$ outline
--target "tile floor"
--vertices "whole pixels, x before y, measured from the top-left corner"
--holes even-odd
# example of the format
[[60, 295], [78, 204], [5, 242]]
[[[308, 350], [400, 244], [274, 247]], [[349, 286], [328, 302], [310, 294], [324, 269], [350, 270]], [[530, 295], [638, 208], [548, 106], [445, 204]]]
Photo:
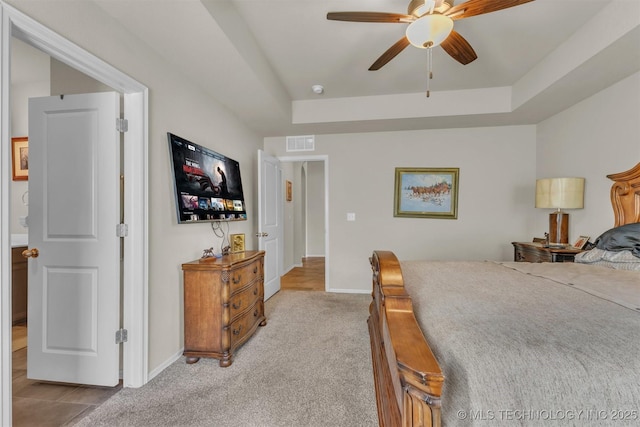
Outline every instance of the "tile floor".
[[51, 426], [66, 426], [85, 416], [120, 390], [121, 386], [111, 388], [105, 387], [96, 387], [34, 381], [26, 378], [27, 362], [27, 347], [13, 351], [13, 427], [19, 427], [36, 426], [40, 427]]

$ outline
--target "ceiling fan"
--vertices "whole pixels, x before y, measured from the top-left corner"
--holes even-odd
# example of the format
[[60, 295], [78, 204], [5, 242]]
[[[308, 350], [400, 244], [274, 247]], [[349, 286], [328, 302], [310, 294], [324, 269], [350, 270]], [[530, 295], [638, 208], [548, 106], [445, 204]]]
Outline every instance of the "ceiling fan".
[[378, 70], [401, 52], [410, 44], [414, 46], [428, 50], [429, 70], [429, 78], [431, 78], [430, 63], [430, 49], [439, 45], [453, 58], [465, 66], [476, 59], [477, 55], [466, 39], [453, 29], [453, 21], [474, 16], [493, 12], [527, 3], [534, 0], [469, 0], [454, 6], [452, 0], [411, 0], [406, 14], [397, 13], [348, 11], [344, 12], [330, 12], [326, 15], [328, 20], [381, 23], [409, 23], [404, 36], [380, 56], [370, 67], [370, 71]]

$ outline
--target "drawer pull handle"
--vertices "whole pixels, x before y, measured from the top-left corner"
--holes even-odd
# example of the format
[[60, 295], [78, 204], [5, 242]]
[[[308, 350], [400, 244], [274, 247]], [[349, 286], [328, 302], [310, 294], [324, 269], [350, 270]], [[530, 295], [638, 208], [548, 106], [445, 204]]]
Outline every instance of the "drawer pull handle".
[[257, 317], [259, 313], [259, 311], [257, 308], [254, 312], [254, 317]]
[[234, 329], [233, 332], [234, 335], [239, 335], [242, 329], [242, 327], [241, 325], [238, 329]]
[[232, 306], [235, 310], [236, 308], [236, 310], [240, 308], [242, 304], [240, 303], [233, 303]]
[[258, 270], [257, 266], [255, 266], [253, 272], [255, 274], [256, 274]]
[[240, 274], [240, 276], [236, 277], [235, 277], [232, 279], [234, 284], [236, 284], [240, 283], [242, 279]]
[[255, 288], [253, 292], [254, 295], [257, 295], [258, 293], [258, 288]]

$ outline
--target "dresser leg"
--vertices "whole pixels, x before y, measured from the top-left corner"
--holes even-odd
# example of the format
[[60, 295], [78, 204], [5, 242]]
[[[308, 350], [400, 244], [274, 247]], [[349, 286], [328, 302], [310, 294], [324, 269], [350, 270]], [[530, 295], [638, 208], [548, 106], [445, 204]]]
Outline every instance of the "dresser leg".
[[200, 359], [200, 357], [187, 357], [186, 359], [186, 363], [188, 364], [192, 364], [197, 363]]
[[266, 317], [262, 322], [259, 323], [259, 326], [265, 326], [267, 323]]
[[230, 366], [233, 362], [232, 357], [230, 354], [228, 357], [224, 357], [219, 360], [219, 366], [222, 367], [226, 367]]

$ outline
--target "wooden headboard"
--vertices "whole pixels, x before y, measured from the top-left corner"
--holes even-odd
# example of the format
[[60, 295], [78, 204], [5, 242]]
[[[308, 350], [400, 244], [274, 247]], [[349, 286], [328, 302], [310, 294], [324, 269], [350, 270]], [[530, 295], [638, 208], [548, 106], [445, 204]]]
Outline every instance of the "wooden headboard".
[[628, 171], [607, 175], [608, 178], [614, 181], [610, 194], [611, 201], [614, 212], [615, 227], [627, 224], [640, 222], [640, 162], [634, 167]]

